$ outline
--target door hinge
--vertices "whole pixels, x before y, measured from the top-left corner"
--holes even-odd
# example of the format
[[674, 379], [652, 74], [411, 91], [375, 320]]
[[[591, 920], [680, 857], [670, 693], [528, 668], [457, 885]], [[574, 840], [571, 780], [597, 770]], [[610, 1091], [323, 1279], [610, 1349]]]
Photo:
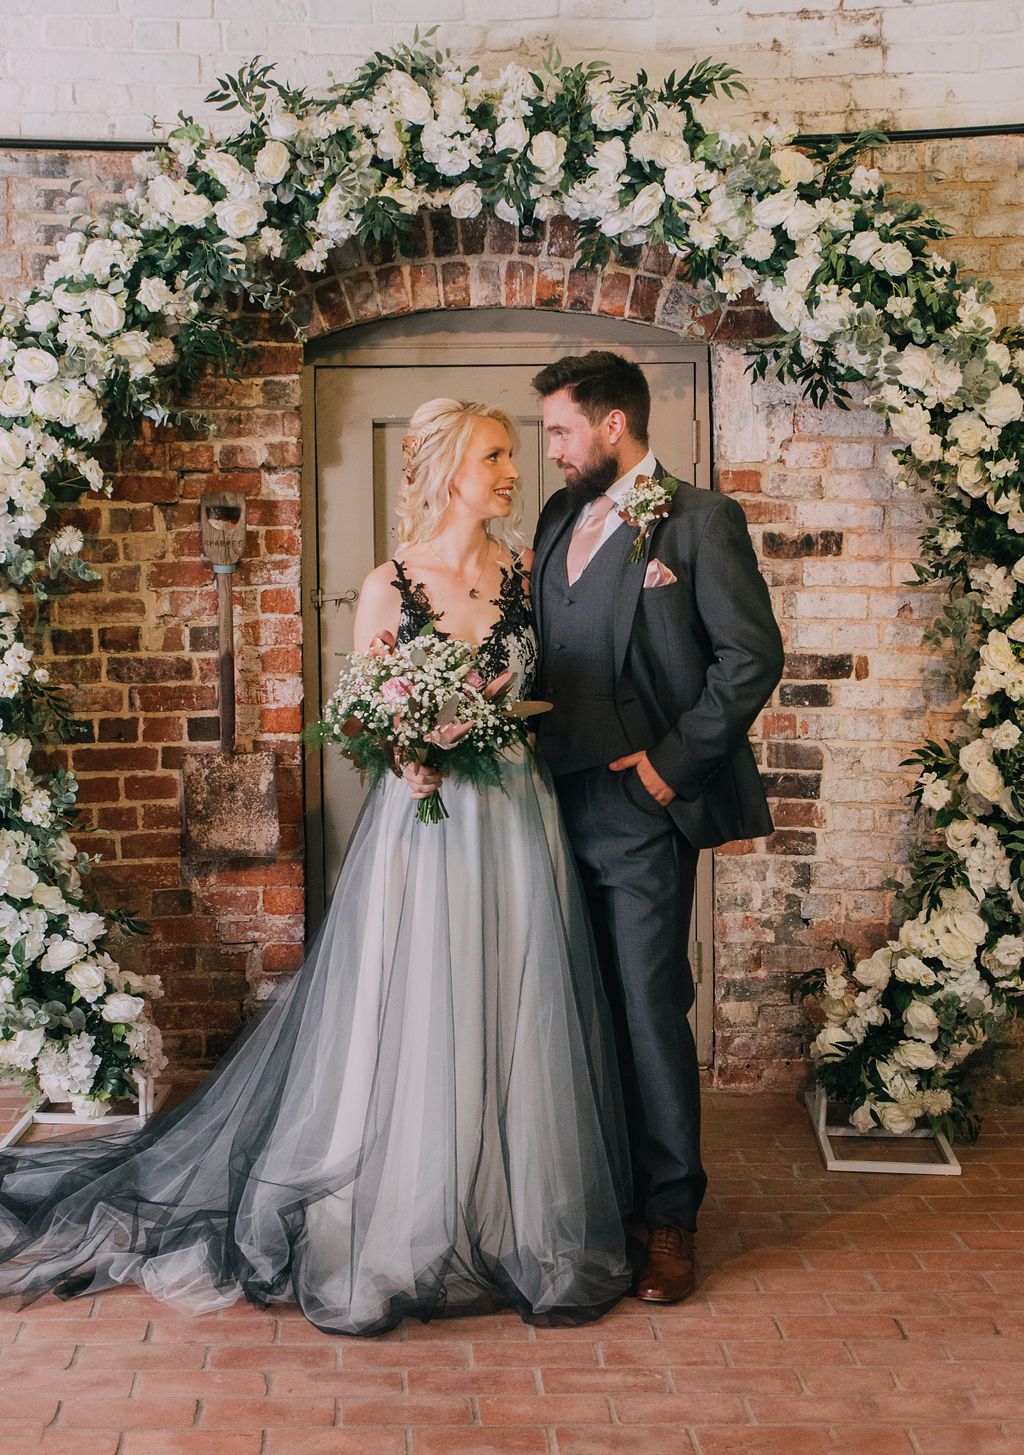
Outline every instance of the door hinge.
[[703, 975], [703, 944], [700, 940], [696, 940], [694, 950], [694, 974], [695, 982], [698, 986], [702, 983]]
[[693, 423], [693, 432], [692, 439], [693, 443], [692, 454], [692, 464], [695, 466], [699, 464], [701, 455], [700, 447], [701, 437], [701, 422], [698, 418], [694, 418]]
[[354, 604], [358, 599], [359, 593], [357, 589], [352, 589], [344, 593], [336, 594], [325, 593], [322, 589], [315, 587], [310, 590], [311, 602], [316, 609], [320, 609], [329, 602], [333, 602], [338, 609], [341, 604]]

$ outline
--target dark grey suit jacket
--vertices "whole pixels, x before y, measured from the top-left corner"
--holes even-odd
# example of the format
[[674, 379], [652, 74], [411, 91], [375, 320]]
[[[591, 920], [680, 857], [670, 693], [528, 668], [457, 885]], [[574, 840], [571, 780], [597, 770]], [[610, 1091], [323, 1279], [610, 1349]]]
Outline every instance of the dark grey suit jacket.
[[[782, 640], [741, 507], [728, 496], [682, 482], [676, 491], [670, 512], [651, 529], [640, 564], [624, 560], [617, 582], [614, 637], [616, 707], [634, 751], [646, 750], [654, 769], [677, 793], [668, 810], [688, 840], [699, 848], [772, 833], [774, 826], [747, 734], [781, 677], [784, 659]], [[548, 558], [577, 516], [562, 489], [547, 502], [538, 524], [533, 572], [535, 612], [542, 623], [544, 607], [544, 571]], [[659, 559], [677, 578], [667, 586], [643, 588], [647, 563]], [[666, 473], [659, 463], [656, 478]]]

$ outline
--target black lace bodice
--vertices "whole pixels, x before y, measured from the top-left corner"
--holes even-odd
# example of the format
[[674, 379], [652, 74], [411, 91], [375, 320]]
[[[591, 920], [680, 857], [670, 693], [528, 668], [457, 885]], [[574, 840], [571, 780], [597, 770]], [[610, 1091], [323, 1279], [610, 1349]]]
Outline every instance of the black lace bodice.
[[[502, 582], [498, 596], [490, 603], [498, 609], [498, 617], [479, 647], [481, 668], [485, 676], [492, 678], [507, 670], [517, 672], [518, 680], [509, 695], [510, 699], [531, 698], [535, 691], [538, 649], [527, 577], [520, 556], [513, 554], [510, 567], [499, 566]], [[412, 582], [400, 562], [392, 560], [395, 571], [394, 584], [402, 597], [397, 642], [403, 643], [417, 636], [429, 623], [434, 623], [437, 635], [446, 638], [452, 636], [440, 626], [444, 613], [435, 612], [422, 582]]]

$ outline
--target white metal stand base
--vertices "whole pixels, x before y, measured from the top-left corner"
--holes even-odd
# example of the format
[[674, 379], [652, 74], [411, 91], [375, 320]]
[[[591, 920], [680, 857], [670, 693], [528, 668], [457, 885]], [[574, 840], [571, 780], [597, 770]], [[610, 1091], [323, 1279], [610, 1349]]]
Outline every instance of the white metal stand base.
[[139, 1089], [137, 1112], [110, 1114], [94, 1119], [82, 1117], [73, 1112], [59, 1112], [45, 1110], [51, 1104], [46, 1097], [34, 1108], [26, 1112], [0, 1139], [0, 1148], [17, 1144], [25, 1135], [31, 1126], [39, 1124], [60, 1124], [79, 1127], [93, 1126], [102, 1131], [132, 1123], [141, 1127], [164, 1101], [170, 1092], [170, 1085], [155, 1086], [153, 1075], [141, 1076], [136, 1074], [134, 1078]]
[[[906, 1133], [893, 1133], [878, 1127], [862, 1133], [850, 1125], [829, 1125], [827, 1121], [828, 1099], [821, 1085], [806, 1093], [805, 1098], [814, 1131], [828, 1171], [843, 1172], [959, 1176], [962, 1168], [947, 1138], [926, 1128], [916, 1128]], [[861, 1139], [927, 1139], [933, 1141], [943, 1160], [935, 1162], [837, 1158], [831, 1143], [831, 1137], [853, 1137]]]

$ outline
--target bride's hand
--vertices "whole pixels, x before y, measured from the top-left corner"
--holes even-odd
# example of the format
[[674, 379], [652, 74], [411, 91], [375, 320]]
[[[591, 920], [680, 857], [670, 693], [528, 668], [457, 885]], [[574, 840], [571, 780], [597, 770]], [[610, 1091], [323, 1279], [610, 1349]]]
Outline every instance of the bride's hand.
[[411, 763], [403, 766], [402, 775], [414, 799], [422, 799], [430, 796], [440, 788], [442, 780], [440, 774], [435, 770], [420, 763]]

